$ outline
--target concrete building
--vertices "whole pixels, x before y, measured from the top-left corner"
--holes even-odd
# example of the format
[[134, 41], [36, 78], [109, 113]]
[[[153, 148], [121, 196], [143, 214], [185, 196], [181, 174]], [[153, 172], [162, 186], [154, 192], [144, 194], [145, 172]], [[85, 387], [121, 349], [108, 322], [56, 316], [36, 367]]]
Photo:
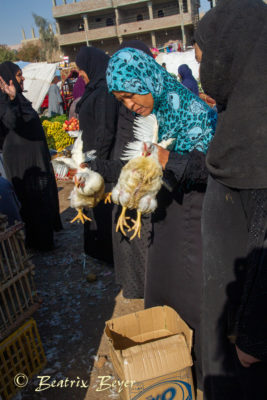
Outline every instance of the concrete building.
[[[66, 0], [52, 0], [53, 2], [53, 16], [56, 20], [57, 36], [62, 53], [69, 56], [70, 60], [74, 60], [78, 50], [81, 46], [90, 45], [101, 48], [111, 54], [118, 49], [119, 44], [124, 40], [137, 39], [141, 40], [146, 43], [149, 47], [161, 47], [167, 42], [171, 40], [181, 40], [185, 45], [190, 43], [194, 27], [198, 20], [199, 0], [93, 0], [75, 1], [67, 4]], [[60, 1], [61, 5], [56, 3]]]

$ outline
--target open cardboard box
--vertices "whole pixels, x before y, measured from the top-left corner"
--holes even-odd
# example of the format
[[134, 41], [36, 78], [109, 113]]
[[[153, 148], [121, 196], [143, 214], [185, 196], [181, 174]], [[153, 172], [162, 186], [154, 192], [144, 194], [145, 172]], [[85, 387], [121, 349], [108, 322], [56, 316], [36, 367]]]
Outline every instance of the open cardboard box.
[[120, 393], [121, 398], [127, 400], [195, 400], [191, 368], [193, 363], [191, 358], [192, 336], [192, 331], [172, 308], [165, 306], [163, 307], [155, 307], [107, 321], [105, 330], [110, 346], [110, 354], [115, 372], [122, 384], [123, 389]]

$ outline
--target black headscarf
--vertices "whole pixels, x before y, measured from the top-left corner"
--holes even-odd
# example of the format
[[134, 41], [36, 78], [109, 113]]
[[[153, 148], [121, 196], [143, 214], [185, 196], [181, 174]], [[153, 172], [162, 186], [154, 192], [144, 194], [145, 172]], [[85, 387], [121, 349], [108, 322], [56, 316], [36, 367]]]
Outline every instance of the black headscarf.
[[80, 70], [85, 71], [90, 81], [86, 86], [85, 91], [81, 99], [77, 104], [76, 109], [76, 113], [79, 113], [80, 108], [82, 104], [90, 94], [97, 86], [102, 85], [106, 85], [106, 80], [105, 75], [109, 60], [110, 57], [101, 50], [91, 46], [89, 47], [81, 47], [77, 55], [76, 60], [76, 64]]
[[[16, 78], [16, 73], [20, 70], [19, 66], [9, 61], [7, 61], [0, 64], [0, 74], [7, 84], [9, 85], [11, 79], [16, 89], [16, 98], [19, 104], [20, 109], [22, 114], [22, 117], [26, 116], [26, 119], [28, 119], [28, 116], [34, 114], [35, 112], [33, 109], [30, 101], [26, 99], [22, 93], [22, 90]], [[8, 97], [5, 93], [4, 95], [1, 91], [0, 103], [4, 104], [8, 101]], [[3, 111], [3, 107], [1, 107], [0, 106], [0, 118], [1, 116], [1, 108], [2, 108]]]
[[139, 40], [130, 40], [122, 42], [119, 48], [119, 50], [123, 48], [125, 48], [129, 47], [130, 48], [134, 48], [143, 51], [147, 54], [153, 58], [153, 54], [152, 53], [146, 44]]
[[[224, 109], [227, 105], [228, 99], [247, 66], [247, 62], [254, 50], [254, 48], [260, 39], [265, 25], [266, 25], [266, 6], [262, 0], [220, 0], [216, 6], [211, 10], [200, 20], [195, 36], [196, 41], [203, 53], [200, 69], [201, 84], [205, 92], [216, 100], [217, 104]], [[262, 50], [262, 68], [266, 68], [267, 60], [266, 43], [261, 43], [265, 49], [265, 57]], [[253, 75], [258, 73], [258, 70], [251, 71]]]
[[18, 94], [22, 92], [22, 90], [16, 78], [16, 73], [20, 70], [19, 66], [9, 61], [7, 61], [0, 64], [0, 74], [7, 84], [9, 85], [10, 80], [12, 80]]
[[240, 189], [252, 189], [267, 188], [266, 159], [267, 139], [266, 131], [267, 121], [267, 12], [267, 5], [261, 0], [220, 0], [217, 6], [207, 13], [200, 21], [195, 36], [196, 41], [203, 52], [200, 70], [200, 77], [203, 88], [206, 93], [216, 100], [220, 112], [214, 138], [210, 145], [207, 157], [208, 168], [212, 175], [223, 184]]

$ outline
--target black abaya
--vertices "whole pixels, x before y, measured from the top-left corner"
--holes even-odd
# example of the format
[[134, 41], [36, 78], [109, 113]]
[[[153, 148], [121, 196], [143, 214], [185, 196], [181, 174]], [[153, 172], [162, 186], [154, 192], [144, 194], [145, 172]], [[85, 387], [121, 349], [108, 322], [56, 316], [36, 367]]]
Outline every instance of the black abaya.
[[[105, 78], [105, 73], [109, 57], [102, 51], [93, 47], [83, 47], [79, 52], [76, 59], [76, 63], [80, 70], [85, 71], [90, 81], [86, 86], [85, 92], [75, 108], [79, 115], [80, 128], [82, 132], [83, 150], [85, 152], [92, 150], [96, 150], [97, 159], [109, 160], [114, 143], [114, 139], [116, 131], [118, 107], [118, 103], [114, 97], [108, 93]], [[92, 222], [86, 222], [84, 226], [84, 251], [93, 257], [111, 263], [113, 260], [111, 227], [112, 221], [112, 205], [101, 202], [93, 209], [87, 212], [88, 216], [92, 218]], [[106, 192], [109, 188], [106, 184]]]
[[[203, 358], [204, 400], [237, 399], [267, 399], [266, 370], [267, 349], [266, 296], [267, 291], [266, 264], [267, 211], [266, 197], [267, 193], [266, 157], [267, 137], [266, 133], [267, 49], [267, 6], [262, 0], [223, 0], [201, 19], [196, 35], [196, 40], [203, 53], [200, 72], [202, 85], [206, 92], [217, 101], [219, 113], [215, 135], [207, 154], [207, 166], [211, 174], [208, 185], [203, 208], [203, 270], [204, 274], [203, 325]], [[243, 353], [239, 361], [233, 340]], [[264, 362], [251, 363], [253, 357]], [[241, 365], [246, 364], [248, 369]]]
[[[116, 282], [121, 285], [124, 297], [129, 298], [144, 298], [144, 290], [145, 270], [147, 261], [148, 243], [151, 232], [151, 216], [142, 217], [142, 222], [141, 239], [136, 238], [135, 240], [131, 241], [120, 232], [116, 232], [117, 221], [121, 211], [121, 206], [113, 205], [112, 218], [112, 234], [113, 252]], [[131, 141], [133, 136], [132, 132], [134, 117], [133, 113], [121, 105], [119, 111], [119, 118], [114, 147], [112, 154], [112, 160], [107, 160], [97, 159], [90, 163], [91, 168], [101, 174], [106, 182], [114, 184], [117, 182], [122, 168], [124, 164], [120, 159], [127, 143]], [[136, 212], [131, 212], [132, 217], [136, 217]]]
[[20, 89], [15, 77], [15, 71], [20, 69], [15, 64], [11, 63], [4, 63], [0, 65], [0, 75], [8, 82], [12, 78], [17, 90], [17, 95], [12, 102], [7, 95], [1, 94], [0, 103], [0, 117], [2, 124], [1, 134], [4, 138], [3, 149], [3, 160], [6, 173], [8, 179], [13, 185], [17, 196], [21, 204], [21, 214], [22, 218], [25, 223], [26, 237], [26, 245], [37, 250], [50, 250], [54, 247], [53, 236], [54, 230], [60, 230], [62, 227], [59, 214], [59, 209], [57, 189], [54, 175], [50, 160], [50, 155], [41, 123], [37, 114], [32, 107], [30, 102], [20, 93]]

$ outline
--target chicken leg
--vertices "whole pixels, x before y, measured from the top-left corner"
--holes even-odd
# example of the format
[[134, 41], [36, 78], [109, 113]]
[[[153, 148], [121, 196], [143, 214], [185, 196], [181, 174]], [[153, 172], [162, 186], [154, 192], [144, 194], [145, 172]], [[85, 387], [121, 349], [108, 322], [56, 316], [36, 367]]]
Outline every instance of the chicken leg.
[[82, 222], [84, 225], [85, 220], [91, 221], [93, 220], [88, 217], [83, 213], [81, 208], [77, 209], [78, 211], [78, 213], [74, 219], [69, 222], [72, 223], [77, 220]]
[[124, 227], [126, 227], [129, 231], [130, 227], [129, 225], [128, 225], [126, 220], [130, 218], [131, 217], [126, 217], [125, 214], [127, 209], [128, 208], [124, 206], [122, 209], [122, 211], [118, 219], [117, 225], [116, 228], [116, 232], [120, 231], [118, 230], [120, 229], [124, 236], [128, 236], [127, 235], [124, 230]]
[[104, 193], [103, 198], [105, 204], [109, 203], [110, 205], [111, 203], [111, 198], [112, 192], [106, 192], [108, 193]]
[[139, 211], [137, 211], [137, 219], [131, 221], [135, 223], [134, 224], [128, 231], [129, 232], [133, 230], [134, 232], [130, 239], [131, 240], [133, 240], [137, 235], [140, 239], [141, 237], [141, 217], [142, 213]]

